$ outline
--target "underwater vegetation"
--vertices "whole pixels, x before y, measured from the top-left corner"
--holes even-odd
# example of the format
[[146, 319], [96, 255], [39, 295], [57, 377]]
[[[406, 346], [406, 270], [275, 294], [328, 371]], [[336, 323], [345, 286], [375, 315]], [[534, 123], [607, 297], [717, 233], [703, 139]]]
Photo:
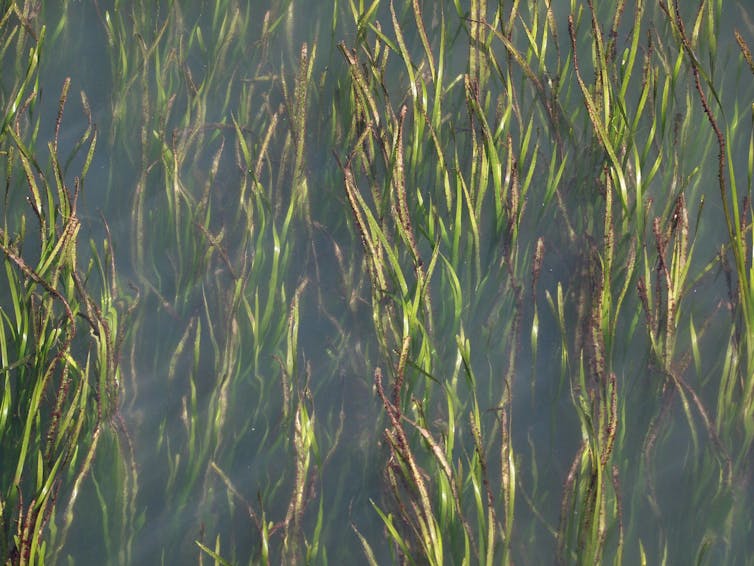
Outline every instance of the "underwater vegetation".
[[294, 0], [173, 2], [101, 0], [46, 2], [0, 0], [0, 259], [0, 556], [5, 564], [169, 563], [230, 564], [754, 564], [752, 485], [754, 425], [754, 285], [751, 195], [754, 172], [754, 14], [742, 1], [547, 1]]

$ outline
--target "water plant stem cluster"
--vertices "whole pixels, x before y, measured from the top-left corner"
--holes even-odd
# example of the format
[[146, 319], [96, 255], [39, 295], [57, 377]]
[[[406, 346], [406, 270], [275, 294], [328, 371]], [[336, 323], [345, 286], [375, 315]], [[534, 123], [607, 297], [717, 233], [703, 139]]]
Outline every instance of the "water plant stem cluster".
[[752, 442], [754, 438], [754, 286], [751, 193], [754, 174], [754, 131], [750, 9], [742, 3], [618, 0], [612, 2], [352, 0], [312, 3], [295, 0], [178, 2], [64, 1], [59, 3], [0, 0], [0, 261], [0, 556], [5, 564], [83, 563], [488, 564], [752, 564]]

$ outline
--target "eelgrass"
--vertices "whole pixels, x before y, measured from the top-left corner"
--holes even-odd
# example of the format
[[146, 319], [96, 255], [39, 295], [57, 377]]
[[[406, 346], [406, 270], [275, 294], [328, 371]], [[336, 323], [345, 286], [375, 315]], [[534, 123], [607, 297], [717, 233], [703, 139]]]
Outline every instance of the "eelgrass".
[[[144, 3], [96, 5], [111, 91], [97, 134], [90, 123], [70, 153], [57, 145], [69, 83], [65, 82], [53, 140], [45, 153], [36, 107], [47, 41], [70, 41], [76, 25], [67, 2], [49, 38], [42, 26], [47, 15], [10, 4], [1, 19], [4, 69], [2, 151], [7, 181], [2, 237], [7, 280], [0, 340], [4, 380], [1, 417], [3, 557], [18, 563], [87, 559], [76, 543], [84, 534], [113, 562], [319, 563], [352, 561], [416, 563], [748, 563], [752, 423], [750, 209], [752, 134], [742, 106], [750, 86], [734, 92], [720, 66], [753, 69], [746, 30], [723, 30], [721, 3], [703, 2], [693, 9], [676, 3], [494, 3], [342, 2], [315, 18], [299, 2], [241, 3], [222, 0], [197, 12], [169, 2], [152, 11]], [[105, 238], [85, 254], [77, 205], [94, 155], [106, 152]], [[98, 510], [94, 535], [86, 510]], [[138, 301], [119, 295], [128, 283]]]
[[[431, 57], [408, 56], [391, 2], [395, 40], [375, 25], [377, 47], [362, 44], [363, 60], [343, 48], [353, 74], [355, 106], [367, 124], [363, 137], [385, 147], [392, 136], [393, 145], [376, 152], [360, 138], [344, 168], [346, 189], [368, 262], [389, 264], [390, 276], [371, 266], [373, 289], [385, 295], [386, 281], [399, 280], [402, 292], [394, 302], [394, 322], [375, 319], [393, 372], [393, 399], [387, 399], [381, 370], [376, 384], [391, 424], [387, 438], [392, 450], [388, 474], [405, 531], [388, 514], [382, 514], [398, 549], [438, 564], [446, 560], [444, 539], [458, 540], [451, 562], [510, 560], [511, 530], [502, 526], [513, 521], [516, 489], [509, 419], [521, 316], [532, 316], [531, 351], [536, 355], [541, 316], [524, 305], [523, 290], [535, 286], [552, 232], [520, 242], [528, 201], [537, 203], [536, 219], [547, 218], [548, 207], [560, 225], [559, 252], [578, 264], [573, 276], [559, 284], [557, 298], [546, 292], [561, 337], [561, 380], [569, 387], [583, 440], [566, 474], [558, 527], [551, 527], [560, 561], [594, 563], [611, 556], [619, 562], [625, 549], [620, 465], [633, 468], [627, 450], [639, 452], [651, 470], [659, 421], [651, 419], [641, 453], [620, 431], [631, 389], [616, 373], [621, 344], [632, 341], [643, 310], [650, 341], [650, 362], [658, 386], [665, 392], [657, 406], [664, 418], [674, 398], [678, 398], [690, 433], [692, 459], [711, 458], [712, 465], [693, 469], [697, 490], [709, 489], [712, 477], [720, 479], [712, 500], [733, 487], [732, 460], [696, 387], [683, 378], [691, 355], [677, 352], [678, 333], [696, 235], [691, 233], [686, 198], [699, 199], [679, 168], [679, 145], [709, 151], [703, 140], [688, 145], [667, 122], [669, 88], [656, 99], [653, 49], [658, 51], [660, 65], [672, 57], [660, 40], [645, 48], [644, 69], [638, 73], [642, 27], [648, 8], [637, 2], [626, 48], [616, 45], [625, 6], [618, 4], [606, 33], [591, 3], [586, 11], [572, 10], [567, 29], [570, 51], [563, 50], [554, 13], [546, 5], [524, 14], [491, 11], [472, 2], [467, 29], [470, 40], [468, 73], [463, 79], [471, 123], [470, 144], [460, 143], [472, 155], [427, 180], [403, 169], [402, 162], [416, 162], [422, 147], [415, 137], [408, 159], [400, 155], [405, 112], [391, 108], [376, 116], [377, 101], [368, 93], [384, 90], [382, 78], [389, 54], [403, 59], [407, 67], [433, 66]], [[407, 343], [426, 340], [426, 329], [412, 324], [420, 310], [423, 281], [420, 270], [412, 284], [404, 284], [408, 273], [395, 258], [416, 258], [414, 243], [403, 235], [402, 176], [412, 178], [418, 193], [410, 202], [442, 203], [442, 192], [422, 189], [443, 186], [443, 180], [455, 174], [458, 190], [455, 237], [470, 235], [465, 257], [468, 265], [480, 264], [479, 240], [496, 241], [497, 249], [476, 275], [458, 269], [458, 261], [449, 261], [451, 285], [482, 295], [493, 265], [503, 267], [497, 280], [504, 323], [496, 337], [513, 348], [495, 373], [506, 385], [497, 402], [502, 463], [491, 480], [486, 455], [496, 427], [479, 434], [479, 410], [474, 392], [481, 380], [474, 377], [463, 326], [458, 327], [459, 355], [471, 386], [472, 404], [446, 410], [448, 415], [470, 411], [470, 430], [477, 448], [468, 462], [469, 480], [464, 480], [462, 459], [456, 471], [442, 447], [453, 446], [445, 425], [442, 438], [435, 438], [426, 427], [433, 406], [426, 392], [415, 401], [416, 417], [404, 416], [399, 400], [417, 398], [404, 374], [409, 357], [423, 374], [444, 383], [433, 356], [417, 349], [413, 359], [407, 352]], [[676, 65], [668, 80], [678, 81], [684, 54], [693, 57], [686, 87], [688, 105], [697, 98], [718, 136], [721, 195], [725, 200], [724, 142], [700, 81], [699, 62], [688, 42], [677, 7], [666, 8], [668, 25], [676, 30]], [[378, 194], [372, 181], [373, 206], [357, 194], [351, 163], [358, 157], [366, 174], [378, 158], [388, 175]], [[428, 125], [437, 84], [427, 85], [409, 72], [415, 124]], [[666, 173], [666, 184], [679, 187], [661, 200], [657, 214], [652, 212], [653, 179], [666, 158], [676, 165]], [[460, 241], [441, 236], [428, 239], [435, 256], [457, 258]], [[425, 139], [455, 140], [451, 145], [434, 143], [442, 166], [461, 138], [436, 131]], [[473, 487], [476, 494], [476, 522], [468, 518], [461, 489], [442, 490], [448, 485]], [[707, 532], [687, 557], [699, 559], [728, 535], [721, 531], [717, 540]], [[548, 182], [536, 194], [527, 194], [544, 148]], [[587, 80], [577, 38], [590, 37], [594, 83]], [[438, 501], [454, 502], [454, 517], [436, 508], [427, 495], [427, 478], [436, 483]], [[405, 427], [423, 440], [429, 471], [422, 471]], [[696, 23], [708, 17], [707, 37], [711, 39], [719, 8], [703, 7]], [[655, 509], [653, 472], [638, 476]], [[513, 42], [517, 19], [526, 35], [523, 51]], [[486, 209], [496, 211], [492, 222], [483, 213], [488, 190], [497, 196]], [[466, 321], [474, 320], [474, 299], [454, 311], [467, 310]], [[490, 126], [488, 114], [497, 95], [497, 121]], [[662, 530], [658, 551], [665, 555], [669, 542]], [[498, 147], [509, 150], [505, 175]], [[477, 234], [487, 225], [498, 229], [484, 239]], [[417, 14], [417, 37], [424, 37], [422, 21]], [[630, 555], [644, 553], [640, 538]], [[636, 369], [620, 365], [626, 379]], [[650, 139], [638, 139], [649, 123]], [[442, 214], [426, 224], [442, 226]], [[394, 330], [403, 319], [403, 338]], [[447, 295], [457, 305], [459, 290]], [[557, 55], [546, 54], [553, 41]], [[693, 502], [703, 506], [702, 492]], [[454, 333], [446, 326], [440, 337]], [[450, 99], [455, 81], [445, 92]], [[583, 158], [569, 162], [581, 150]], [[529, 163], [527, 175], [518, 170]], [[394, 477], [402, 477], [408, 491]]]
[[[71, 81], [63, 83], [52, 140], [48, 142], [49, 162], [45, 165], [38, 156], [39, 120], [29, 120], [30, 110], [36, 104], [39, 57], [46, 33], [43, 27], [37, 36], [21, 26], [7, 23], [17, 18], [24, 24], [24, 15], [7, 8], [5, 18], [6, 57], [13, 53], [8, 49], [14, 40], [18, 54], [30, 50], [27, 66], [16, 82], [6, 84], [1, 142], [4, 162], [5, 194], [0, 246], [3, 255], [4, 271], [0, 324], [0, 354], [3, 371], [2, 403], [0, 407], [0, 450], [2, 457], [0, 507], [0, 548], [4, 559], [13, 564], [44, 563], [59, 530], [66, 531], [74, 517], [69, 513], [56, 519], [55, 508], [58, 498], [75, 503], [80, 485], [91, 471], [94, 457], [103, 436], [114, 435], [121, 462], [128, 461], [130, 447], [125, 429], [117, 414], [120, 373], [117, 360], [123, 338], [118, 319], [125, 314], [116, 289], [109, 241], [92, 248], [91, 259], [82, 258], [79, 242], [81, 222], [76, 209], [81, 187], [89, 170], [98, 135], [90, 126], [73, 151], [84, 155], [80, 172], [73, 178], [63, 164], [75, 157], [60, 154], [58, 143]], [[19, 191], [26, 193], [27, 209], [18, 211]], [[94, 295], [88, 288], [96, 284], [99, 291]], [[86, 98], [82, 95], [83, 107], [88, 110]]]

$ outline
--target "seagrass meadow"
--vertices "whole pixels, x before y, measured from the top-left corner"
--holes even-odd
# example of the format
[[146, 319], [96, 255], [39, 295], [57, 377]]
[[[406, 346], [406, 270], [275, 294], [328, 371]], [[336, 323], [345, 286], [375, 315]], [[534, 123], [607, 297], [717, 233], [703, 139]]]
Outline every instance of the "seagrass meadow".
[[754, 10], [745, 0], [394, 0], [0, 1], [0, 556], [5, 565], [48, 564], [754, 564], [754, 238], [751, 200], [754, 162]]

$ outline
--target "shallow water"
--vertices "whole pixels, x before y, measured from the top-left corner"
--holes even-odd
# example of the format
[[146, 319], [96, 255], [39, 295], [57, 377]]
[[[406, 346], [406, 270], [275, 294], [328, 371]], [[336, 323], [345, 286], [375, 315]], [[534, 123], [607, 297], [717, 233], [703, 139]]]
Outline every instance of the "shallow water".
[[[351, 524], [371, 542], [378, 564], [397, 560], [385, 539], [384, 524], [372, 507], [389, 501], [383, 472], [387, 451], [382, 432], [388, 423], [374, 389], [374, 367], [385, 365], [374, 332], [369, 282], [361, 262], [362, 247], [352, 227], [339, 168], [326, 141], [332, 101], [346, 96], [343, 58], [333, 46], [343, 38], [349, 46], [356, 34], [344, 16], [333, 31], [327, 26], [334, 6], [328, 2], [290, 3], [284, 30], [271, 41], [270, 72], [282, 64], [291, 90], [301, 43], [317, 44], [310, 127], [304, 154], [313, 225], [292, 228], [290, 272], [284, 276], [286, 313], [296, 287], [306, 280], [299, 321], [296, 375], [285, 375], [284, 337], [258, 355], [241, 345], [239, 357], [221, 368], [219, 349], [207, 329], [216, 321], [218, 337], [234, 338], [235, 325], [222, 326], [223, 297], [235, 279], [221, 261], [183, 281], [177, 265], [186, 260], [166, 244], [142, 273], [133, 253], [133, 195], [140, 172], [138, 150], [129, 155], [112, 132], [137, 141], [138, 127], [113, 126], [112, 71], [97, 3], [70, 3], [70, 27], [60, 38], [62, 48], [48, 51], [43, 68], [39, 114], [44, 117], [40, 140], [52, 137], [59, 89], [65, 76], [73, 80], [59, 144], [63, 156], [70, 151], [86, 126], [73, 93], [87, 92], [100, 138], [79, 202], [84, 238], [100, 244], [105, 237], [103, 215], [109, 227], [122, 289], [132, 282], [144, 294], [137, 344], [122, 352], [123, 384], [120, 412], [133, 446], [138, 482], [132, 533], [132, 563], [184, 563], [197, 559], [196, 539], [212, 547], [215, 536], [230, 537], [238, 554], [227, 558], [236, 563], [260, 557], [257, 526], [245, 507], [265, 510], [267, 522], [281, 521], [289, 508], [292, 464], [290, 400], [284, 397], [284, 378], [295, 381], [294, 395], [317, 415], [320, 476], [309, 485], [310, 506], [303, 518], [304, 532], [313, 532], [320, 497], [326, 510], [321, 540], [332, 563], [357, 563], [365, 556]], [[523, 490], [542, 504], [535, 512], [524, 504], [519, 514], [527, 537], [544, 541], [535, 549], [512, 546], [520, 563], [548, 563], [558, 548], [547, 527], [558, 525], [563, 484], [582, 440], [571, 389], [560, 376], [560, 333], [544, 295], [556, 296], [559, 284], [571, 304], [583, 283], [580, 265], [587, 239], [568, 243], [555, 213], [547, 211], [537, 225], [523, 226], [521, 240], [532, 243], [542, 234], [547, 248], [537, 298], [540, 321], [539, 352], [534, 363], [527, 330], [523, 332], [514, 384], [502, 382], [510, 349], [495, 340], [508, 313], [489, 313], [500, 291], [494, 283], [473, 299], [479, 308], [463, 316], [484, 417], [491, 428], [505, 387], [511, 386], [513, 437]], [[675, 408], [651, 462], [644, 458], [646, 428], [635, 434], [628, 424], [622, 461], [616, 462], [626, 473], [625, 521], [636, 529], [625, 555], [637, 560], [639, 537], [649, 557], [663, 556], [663, 546], [683, 557], [684, 538], [702, 539], [702, 518], [689, 512], [690, 435], [677, 397], [668, 396]], [[625, 423], [645, 423], [656, 416], [660, 392], [641, 325], [634, 318], [626, 343], [615, 344], [616, 374], [631, 407]], [[217, 445], [206, 449], [244, 500], [234, 497], [211, 469], [192, 474], [182, 467], [191, 457], [184, 446], [192, 392], [197, 400], [200, 426], [212, 427], [211, 400], [230, 367], [242, 377], [227, 395], [222, 413], [227, 424]], [[101, 523], [101, 500], [119, 496], [107, 492], [108, 459], [119, 451], [104, 449], [95, 474], [99, 485], [85, 484], [76, 519], [61, 556], [84, 565], [114, 548], [103, 548], [86, 535]], [[186, 167], [195, 186], [211, 185], [214, 228], [233, 225], [242, 178], [233, 157], [223, 157], [217, 177], [210, 184], [208, 170], [220, 142], [211, 138]], [[592, 212], [584, 185], [600, 173], [600, 156], [584, 150], [568, 173], [571, 191], [565, 196]], [[727, 290], [722, 276], [709, 276], [691, 291], [698, 294], [689, 307], [699, 324], [722, 302]], [[437, 383], [460, 382], [455, 334], [436, 336]], [[160, 228], [169, 213], [161, 176], [153, 174], [144, 188], [148, 222]], [[273, 237], [263, 235], [259, 249], [243, 250], [240, 235], [229, 233], [222, 242], [231, 257], [254, 263], [276, 246]], [[714, 187], [714, 168], [708, 168], [693, 185], [694, 196], [706, 198], [705, 218], [721, 218]], [[711, 221], [713, 226], [699, 243], [698, 263], [711, 262], [726, 232], [721, 222]], [[408, 79], [395, 57], [384, 80], [388, 92], [406, 92]], [[743, 2], [724, 4], [722, 29], [741, 22], [751, 35]], [[481, 241], [483, 272], [503, 273], [496, 259], [497, 242]], [[282, 181], [265, 205], [275, 211], [284, 210], [290, 188]], [[465, 72], [466, 60], [459, 48], [448, 57], [448, 77]], [[223, 101], [210, 99], [207, 122], [230, 124], [237, 107], [224, 116], [212, 113]], [[258, 280], [249, 295], [262, 303], [270, 292], [271, 278]], [[592, 233], [602, 218], [573, 219], [580, 233]], [[414, 371], [411, 392], [420, 397], [431, 380]], [[648, 193], [659, 202], [669, 194], [659, 174]], [[722, 95], [727, 103], [749, 105], [734, 87]], [[439, 422], [447, 411], [441, 394], [430, 401]], [[653, 475], [659, 515], [642, 481]], [[557, 15], [562, 42], [567, 38], [566, 4]], [[197, 78], [207, 66], [198, 56], [186, 64]], [[197, 25], [210, 27], [211, 9], [203, 3]], [[277, 90], [266, 102], [274, 113], [285, 99]], [[728, 333], [727, 322], [714, 318], [710, 332]], [[715, 341], [710, 342], [710, 367], [720, 362]], [[714, 389], [703, 389], [703, 402], [714, 407]], [[734, 152], [734, 163], [745, 162], [746, 143]], [[204, 338], [191, 357], [190, 350], [201, 325]], [[692, 168], [698, 159], [692, 148], [684, 168]], [[387, 4], [381, 3], [381, 22], [391, 19]], [[530, 322], [534, 308], [528, 301], [522, 319]], [[459, 461], [474, 450], [469, 446], [458, 449]], [[234, 95], [247, 79], [240, 70]], [[694, 219], [700, 200], [687, 203]], [[456, 16], [452, 3], [447, 3], [445, 17]], [[82, 159], [77, 156], [69, 170], [73, 176]], [[416, 35], [407, 38], [413, 48], [421, 44]], [[633, 288], [628, 301], [635, 306], [639, 301]], [[114, 547], [127, 544], [113, 532]], [[186, 335], [185, 353], [175, 353]], [[547, 173], [536, 169], [535, 184]], [[544, 139], [540, 152], [552, 152]], [[278, 154], [285, 140], [275, 138]]]

